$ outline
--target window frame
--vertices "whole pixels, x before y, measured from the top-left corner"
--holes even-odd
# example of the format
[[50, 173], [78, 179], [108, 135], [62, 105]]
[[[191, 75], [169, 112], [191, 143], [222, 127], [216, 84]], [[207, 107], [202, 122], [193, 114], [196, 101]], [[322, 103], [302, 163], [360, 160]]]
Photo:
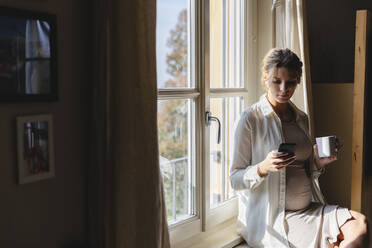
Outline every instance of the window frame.
[[[205, 89], [204, 93], [205, 105], [205, 111], [210, 111], [210, 100], [213, 98], [243, 97], [244, 101], [244, 110], [257, 99], [257, 80], [256, 76], [257, 64], [257, 16], [257, 0], [242, 1], [243, 15], [243, 25], [242, 29], [243, 33], [243, 58], [243, 74], [242, 76], [243, 88], [210, 88], [210, 79], [209, 75], [210, 71], [210, 57], [208, 53], [210, 51], [209, 36], [209, 23], [205, 22], [203, 37], [205, 53], [204, 68], [204, 77]], [[209, 142], [209, 128], [204, 128], [204, 140], [203, 153], [204, 157], [203, 170], [203, 208], [203, 231], [207, 231], [219, 224], [237, 216], [238, 206], [238, 201], [237, 197], [227, 200], [212, 208], [210, 205], [210, 179]], [[209, 9], [205, 9], [205, 20], [209, 17]], [[205, 0], [208, 7], [211, 0]]]
[[181, 99], [189, 99], [194, 100], [195, 108], [195, 124], [194, 128], [195, 142], [194, 152], [195, 164], [194, 170], [195, 182], [195, 216], [189, 218], [170, 225], [169, 228], [171, 244], [178, 243], [195, 235], [210, 230], [223, 222], [225, 222], [237, 216], [238, 201], [236, 197], [225, 201], [214, 208], [210, 208], [209, 167], [209, 127], [206, 126], [205, 113], [210, 110], [210, 99], [216, 97], [232, 97], [241, 96], [244, 100], [244, 109], [256, 101], [258, 88], [257, 82], [257, 31], [258, 15], [257, 0], [243, 1], [243, 9], [244, 13], [243, 28], [244, 45], [243, 52], [243, 88], [210, 88], [209, 37], [209, 4], [211, 0], [188, 0], [189, 5], [191, 16], [194, 20], [189, 23], [194, 31], [189, 37], [193, 42], [194, 46], [189, 47], [188, 51], [194, 54], [193, 63], [194, 70], [193, 73], [188, 73], [194, 83], [194, 88], [162, 88], [158, 89], [158, 100]]

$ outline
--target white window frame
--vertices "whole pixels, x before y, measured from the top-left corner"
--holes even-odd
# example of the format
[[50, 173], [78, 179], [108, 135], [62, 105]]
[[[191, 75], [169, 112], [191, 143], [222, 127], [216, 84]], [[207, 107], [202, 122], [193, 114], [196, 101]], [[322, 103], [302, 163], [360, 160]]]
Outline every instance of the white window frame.
[[[242, 48], [243, 52], [243, 74], [242, 76], [243, 88], [233, 89], [235, 88], [210, 88], [210, 82], [209, 73], [210, 67], [208, 50], [209, 52], [209, 23], [204, 23], [205, 30], [203, 39], [205, 50], [204, 71], [205, 93], [204, 97], [205, 101], [205, 111], [210, 111], [210, 99], [214, 97], [234, 97], [241, 96], [244, 100], [244, 109], [257, 100], [257, 80], [256, 76], [257, 64], [257, 9], [257, 0], [250, 0], [248, 1], [242, 1], [243, 5], [244, 17], [242, 30], [244, 39], [243, 44], [246, 45]], [[203, 231], [207, 231], [219, 224], [237, 216], [238, 206], [238, 200], [236, 197], [225, 201], [217, 206], [218, 207], [211, 208], [209, 199], [210, 189], [210, 172], [209, 147], [210, 133], [208, 129], [204, 129], [204, 141], [203, 152], [204, 156], [203, 171], [204, 186], [203, 191], [203, 222]], [[206, 0], [205, 2], [209, 7], [209, 2], [214, 0]], [[206, 15], [204, 16], [209, 16], [208, 9], [205, 9]]]
[[210, 108], [210, 97], [229, 97], [242, 96], [244, 100], [244, 109], [256, 101], [258, 88], [257, 71], [257, 39], [258, 11], [257, 0], [246, 0], [244, 6], [244, 41], [245, 46], [243, 50], [243, 81], [244, 87], [237, 89], [228, 88], [210, 89], [209, 74], [209, 4], [211, 0], [191, 0], [189, 3], [191, 8], [196, 8], [192, 11], [195, 16], [193, 22], [195, 32], [188, 37], [200, 46], [195, 47], [193, 64], [195, 65], [195, 70], [190, 79], [194, 82], [194, 89], [158, 89], [158, 100], [181, 99], [193, 99], [195, 102], [195, 146], [194, 150], [195, 166], [195, 216], [178, 222], [169, 226], [171, 244], [179, 243], [183, 240], [187, 239], [197, 234], [210, 230], [223, 222], [236, 218], [237, 214], [237, 198], [230, 199], [220, 204], [218, 207], [210, 208], [209, 189], [209, 127], [206, 126], [205, 118], [205, 114]]

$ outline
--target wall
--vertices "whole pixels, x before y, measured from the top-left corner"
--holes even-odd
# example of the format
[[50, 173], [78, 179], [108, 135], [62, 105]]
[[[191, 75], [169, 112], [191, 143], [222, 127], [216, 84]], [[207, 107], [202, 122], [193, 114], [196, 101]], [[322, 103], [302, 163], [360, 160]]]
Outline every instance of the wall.
[[319, 136], [335, 134], [344, 139], [344, 147], [338, 161], [328, 166], [325, 174], [321, 176], [320, 181], [322, 189], [329, 203], [350, 207], [351, 163], [352, 112], [353, 96], [354, 66], [355, 26], [356, 10], [361, 9], [368, 9], [372, 10], [372, 2], [368, 0], [342, 1], [333, 0], [327, 1], [314, 0], [310, 1], [306, 1], [310, 56], [310, 66], [313, 85], [313, 98], [315, 129], [315, 135]]
[[[86, 238], [86, 214], [85, 183], [86, 155], [87, 151], [85, 147], [87, 118], [86, 114], [88, 107], [88, 66], [87, 62], [88, 48], [88, 13], [82, 1], [72, 0], [59, 1], [55, 0], [0, 0], [0, 5], [53, 13], [57, 14], [58, 36], [58, 69], [59, 101], [51, 103], [0, 104], [0, 152], [1, 162], [0, 185], [0, 247], [11, 248], [23, 247], [32, 248], [49, 247], [47, 248], [81, 247]], [[54, 133], [56, 160], [56, 178], [22, 185], [17, 184], [16, 137], [15, 120], [16, 116], [28, 115], [41, 113], [52, 113], [54, 120]]]
[[361, 9], [368, 9], [372, 10], [372, 1], [368, 0], [330, 0], [326, 1], [318, 0], [305, 1], [307, 12], [310, 52], [310, 58], [312, 79], [314, 83], [321, 83], [323, 82], [332, 83], [354, 82], [354, 54], [355, 26], [356, 10]]
[[352, 159], [351, 155], [352, 141], [352, 123], [353, 101], [353, 84], [349, 83], [321, 83], [313, 84], [313, 97], [315, 137], [335, 135], [343, 140], [344, 145], [338, 157], [338, 160], [328, 165], [325, 172], [320, 178], [320, 182], [322, 190], [329, 204], [337, 204], [344, 207], [350, 207], [351, 175], [351, 163]]

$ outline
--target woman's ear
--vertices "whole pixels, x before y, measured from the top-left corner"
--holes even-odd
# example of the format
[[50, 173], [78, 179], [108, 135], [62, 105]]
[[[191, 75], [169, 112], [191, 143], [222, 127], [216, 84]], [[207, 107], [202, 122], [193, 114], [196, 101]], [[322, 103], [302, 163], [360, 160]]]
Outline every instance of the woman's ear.
[[263, 73], [263, 78], [262, 78], [265, 83], [268, 79], [268, 74], [267, 73]]
[[266, 92], [268, 91], [269, 87], [269, 82], [271, 78], [271, 74], [273, 74], [268, 71], [264, 72], [263, 71], [262, 78], [262, 82], [261, 82], [263, 86], [264, 87]]
[[268, 91], [268, 80], [267, 79], [263, 79], [262, 84], [266, 92]]

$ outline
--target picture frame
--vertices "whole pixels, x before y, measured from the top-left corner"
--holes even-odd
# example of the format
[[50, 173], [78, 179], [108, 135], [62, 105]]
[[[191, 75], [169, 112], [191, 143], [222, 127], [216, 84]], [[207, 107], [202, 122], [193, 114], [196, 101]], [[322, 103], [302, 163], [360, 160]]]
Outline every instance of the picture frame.
[[57, 20], [56, 15], [42, 12], [38, 12], [5, 7], [0, 7], [0, 103], [39, 102], [58, 100], [57, 79]]
[[29, 183], [45, 179], [51, 178], [55, 176], [55, 159], [54, 146], [53, 123], [52, 115], [47, 114], [45, 115], [21, 116], [16, 118], [17, 124], [17, 136], [18, 174], [19, 184]]

